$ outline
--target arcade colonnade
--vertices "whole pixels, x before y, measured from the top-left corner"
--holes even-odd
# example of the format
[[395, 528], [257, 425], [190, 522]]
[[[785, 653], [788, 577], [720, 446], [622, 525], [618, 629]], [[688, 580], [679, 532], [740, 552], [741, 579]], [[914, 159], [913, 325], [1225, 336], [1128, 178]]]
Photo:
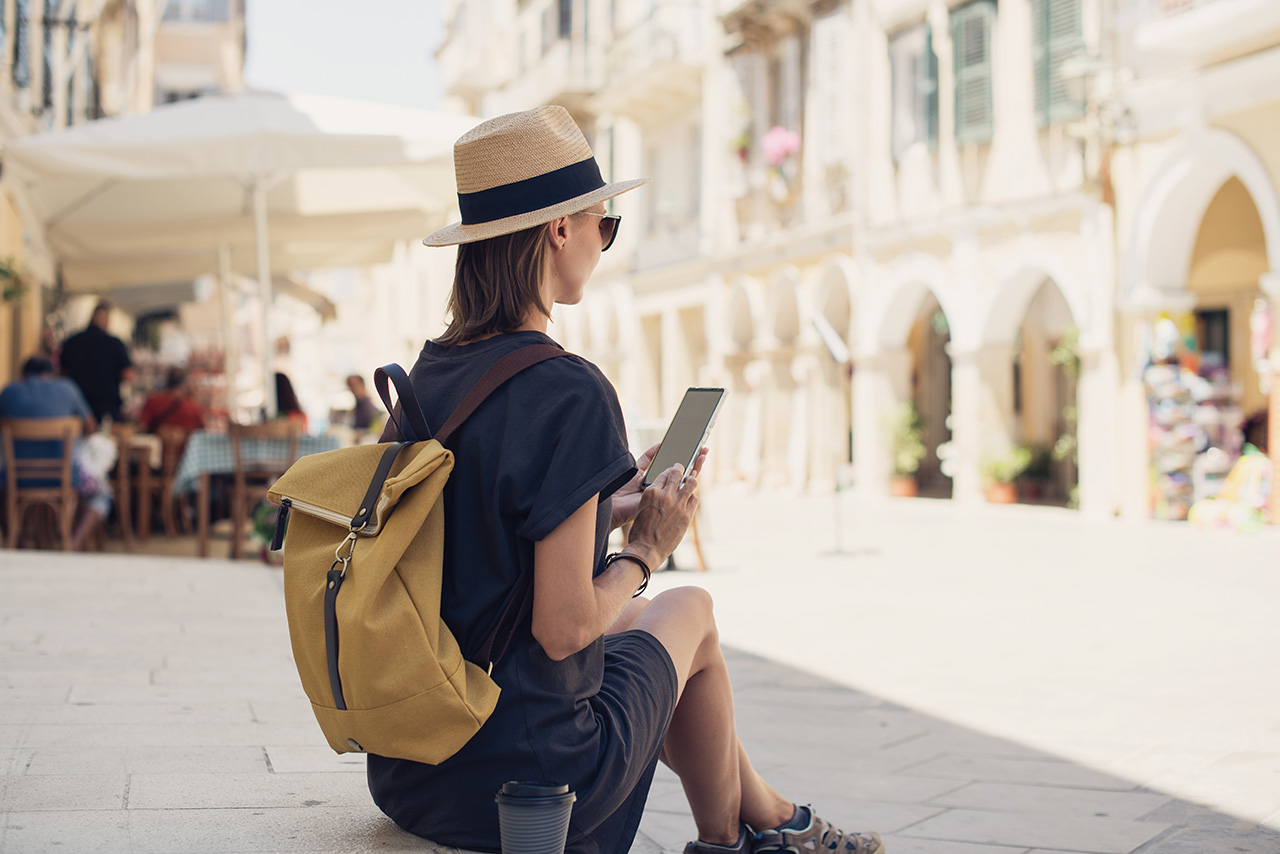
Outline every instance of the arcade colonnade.
[[[1255, 140], [1223, 128], [1207, 128], [1117, 152], [1114, 206], [1082, 193], [1029, 212], [934, 223], [928, 233], [873, 232], [849, 247], [747, 270], [708, 261], [700, 275], [646, 294], [620, 278], [593, 285], [580, 307], [563, 315], [565, 341], [601, 364], [619, 389], [637, 444], [657, 439], [688, 385], [722, 385], [731, 390], [714, 433], [713, 477], [758, 488], [826, 489], [849, 480], [863, 494], [887, 494], [892, 471], [886, 415], [902, 402], [913, 401], [923, 417], [927, 455], [919, 474], [922, 493], [966, 502], [983, 501], [984, 467], [1016, 444], [1051, 448], [1064, 433], [1074, 433], [1076, 451], [1053, 465], [1058, 504], [1072, 488], [1083, 513], [1143, 518], [1151, 514], [1150, 402], [1143, 387], [1141, 367], [1154, 324], [1200, 310], [1229, 313], [1231, 376], [1247, 412], [1266, 405], [1266, 367], [1251, 350], [1249, 309], [1260, 298], [1280, 299], [1280, 197], [1276, 191], [1280, 151], [1261, 154]], [[1280, 366], [1280, 323], [1272, 323], [1264, 348]], [[1077, 358], [1072, 372], [1053, 359], [1065, 345]]]
[[[866, 494], [887, 494], [892, 468], [886, 415], [902, 402], [914, 402], [924, 418], [928, 455], [921, 468], [922, 493], [970, 501], [982, 500], [982, 466], [1019, 442], [1051, 446], [1062, 431], [1063, 393], [1079, 394], [1079, 435], [1098, 436], [1079, 463], [1080, 505], [1104, 505], [1115, 488], [1105, 447], [1114, 432], [1115, 360], [1106, 357], [1111, 344], [1109, 312], [1091, 309], [1102, 295], [1090, 292], [1086, 283], [1107, 280], [1108, 209], [1097, 206], [1056, 215], [1070, 230], [1009, 235], [1005, 229], [955, 234], [935, 251], [832, 252], [763, 269], [726, 274], [710, 269], [702, 280], [649, 297], [617, 283], [591, 288], [579, 309], [564, 316], [566, 342], [602, 365], [618, 387], [638, 445], [658, 438], [686, 386], [719, 384], [730, 390], [715, 430], [711, 468], [716, 480], [763, 488], [825, 489], [849, 481]], [[1083, 370], [1067, 390], [1047, 355], [1071, 330], [1078, 330]]]

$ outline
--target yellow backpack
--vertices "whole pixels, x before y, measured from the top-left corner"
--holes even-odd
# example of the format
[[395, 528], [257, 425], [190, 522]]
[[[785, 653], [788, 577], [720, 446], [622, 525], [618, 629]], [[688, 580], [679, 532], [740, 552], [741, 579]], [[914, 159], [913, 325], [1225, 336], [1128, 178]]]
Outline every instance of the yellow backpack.
[[[339, 753], [362, 752], [437, 764], [455, 753], [477, 732], [495, 708], [500, 689], [488, 675], [531, 605], [532, 579], [523, 579], [475, 661], [467, 661], [440, 613], [443, 570], [444, 487], [454, 467], [454, 457], [444, 444], [453, 431], [499, 386], [533, 364], [568, 353], [551, 345], [528, 345], [505, 356], [487, 371], [440, 429], [432, 433], [414, 397], [407, 375], [397, 364], [378, 369], [374, 383], [405, 441], [346, 448], [300, 458], [272, 487], [268, 497], [280, 506], [272, 549], [283, 547], [285, 602], [295, 663], [316, 717], [331, 747]], [[396, 385], [399, 404], [392, 410], [386, 380]]]

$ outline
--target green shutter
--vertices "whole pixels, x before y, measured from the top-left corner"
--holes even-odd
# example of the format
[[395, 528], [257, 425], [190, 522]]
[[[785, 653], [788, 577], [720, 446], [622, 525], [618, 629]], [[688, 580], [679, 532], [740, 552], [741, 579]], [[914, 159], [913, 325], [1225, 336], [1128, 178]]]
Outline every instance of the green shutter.
[[1078, 118], [1083, 112], [1083, 105], [1071, 97], [1068, 87], [1061, 74], [1062, 65], [1069, 59], [1083, 51], [1082, 16], [1082, 0], [1041, 0], [1048, 9], [1045, 18], [1048, 46], [1048, 66], [1046, 76], [1046, 85], [1048, 109], [1048, 121], [1056, 123]]
[[1038, 125], [1043, 126], [1048, 123], [1047, 106], [1049, 102], [1049, 57], [1048, 52], [1047, 23], [1049, 0], [1031, 0], [1032, 24], [1033, 85], [1034, 93], [1034, 111]]
[[955, 9], [952, 14], [952, 34], [955, 71], [956, 139], [958, 144], [987, 142], [993, 134], [992, 57], [992, 33], [995, 14], [995, 4], [989, 0], [980, 0]]
[[1071, 97], [1066, 81], [1062, 78], [1061, 69], [1066, 61], [1084, 51], [1081, 0], [1032, 0], [1035, 115], [1039, 126], [1071, 120], [1079, 117], [1083, 112], [1083, 104]]

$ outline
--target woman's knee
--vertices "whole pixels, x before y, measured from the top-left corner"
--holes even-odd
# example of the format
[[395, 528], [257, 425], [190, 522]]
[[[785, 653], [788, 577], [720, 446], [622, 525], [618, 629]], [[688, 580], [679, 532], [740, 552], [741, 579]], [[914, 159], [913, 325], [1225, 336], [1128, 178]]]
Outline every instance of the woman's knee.
[[654, 600], [655, 604], [660, 602], [676, 611], [684, 619], [697, 626], [710, 636], [717, 636], [713, 599], [707, 591], [699, 587], [687, 586], [670, 589], [659, 594]]

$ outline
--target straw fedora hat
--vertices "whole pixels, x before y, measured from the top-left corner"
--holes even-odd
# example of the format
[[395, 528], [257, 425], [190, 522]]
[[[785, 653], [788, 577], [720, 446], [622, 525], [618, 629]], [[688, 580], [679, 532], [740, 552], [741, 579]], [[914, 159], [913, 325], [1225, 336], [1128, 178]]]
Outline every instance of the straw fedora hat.
[[646, 183], [650, 179], [636, 179], [606, 184], [588, 143], [567, 110], [559, 106], [543, 106], [527, 111], [505, 115], [483, 122], [458, 139], [454, 147], [455, 171], [461, 221], [434, 232], [422, 241], [428, 246], [447, 246], [487, 239], [548, 223], [556, 218], [580, 211]]

